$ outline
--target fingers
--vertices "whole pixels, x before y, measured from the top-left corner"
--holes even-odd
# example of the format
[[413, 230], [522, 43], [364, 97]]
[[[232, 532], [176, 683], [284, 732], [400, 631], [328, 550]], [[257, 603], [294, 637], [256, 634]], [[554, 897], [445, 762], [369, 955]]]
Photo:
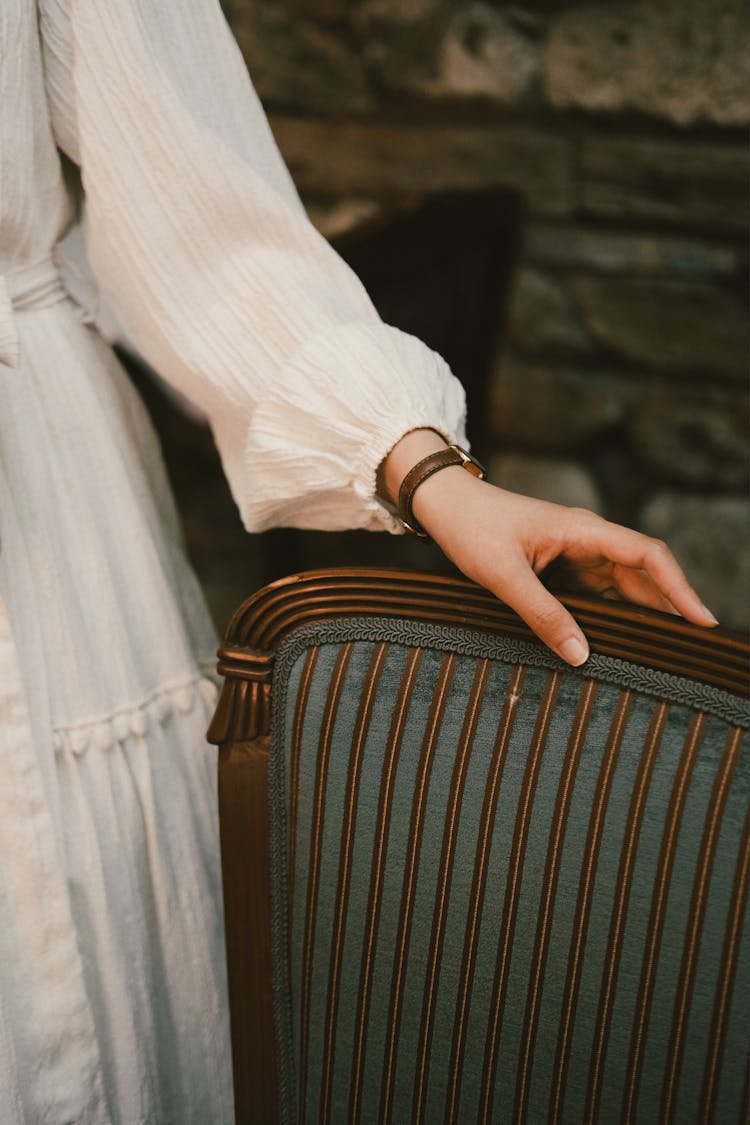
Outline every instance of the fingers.
[[519, 614], [541, 640], [566, 662], [574, 666], [581, 666], [589, 657], [589, 648], [585, 636], [569, 612], [543, 585], [534, 573], [524, 556], [509, 565], [507, 559], [498, 583], [493, 584], [494, 592]]
[[674, 615], [679, 613], [670, 600], [664, 596], [651, 577], [644, 571], [638, 571], [625, 567], [614, 565], [613, 584], [621, 596], [627, 600], [639, 605]]
[[[690, 585], [675, 557], [664, 542], [598, 518], [583, 521], [585, 528], [578, 524], [576, 535], [578, 544], [582, 543], [614, 562], [635, 571], [641, 570], [646, 572], [659, 595], [665, 599], [674, 610], [698, 624], [712, 626], [718, 623], [714, 615], [710, 612]], [[653, 595], [649, 594], [650, 600], [639, 603], [664, 608], [653, 600]], [[642, 597], [646, 588], [640, 587]]]
[[615, 564], [608, 565], [606, 575], [600, 569], [592, 570], [583, 569], [578, 572], [578, 588], [588, 590], [606, 598], [623, 599], [632, 603], [674, 615], [678, 612], [669, 600], [663, 595], [650, 577], [645, 571], [635, 570]]

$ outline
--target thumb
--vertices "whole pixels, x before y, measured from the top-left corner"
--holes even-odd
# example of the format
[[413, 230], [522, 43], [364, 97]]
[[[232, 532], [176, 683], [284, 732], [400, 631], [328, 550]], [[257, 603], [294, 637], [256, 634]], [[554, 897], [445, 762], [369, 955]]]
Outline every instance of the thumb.
[[509, 569], [504, 570], [501, 581], [494, 585], [496, 594], [520, 616], [543, 642], [566, 662], [574, 666], [581, 666], [589, 657], [589, 648], [585, 636], [571, 614], [544, 586], [535, 574], [525, 558], [520, 559]]

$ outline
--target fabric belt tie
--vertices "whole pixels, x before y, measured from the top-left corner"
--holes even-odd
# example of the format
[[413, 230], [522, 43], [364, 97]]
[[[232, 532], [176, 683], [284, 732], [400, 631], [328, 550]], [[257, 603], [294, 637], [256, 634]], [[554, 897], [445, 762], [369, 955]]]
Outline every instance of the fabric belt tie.
[[12, 368], [17, 367], [20, 359], [20, 344], [15, 317], [16, 313], [45, 308], [58, 303], [69, 296], [54, 256], [52, 255], [36, 263], [0, 275], [0, 363]]

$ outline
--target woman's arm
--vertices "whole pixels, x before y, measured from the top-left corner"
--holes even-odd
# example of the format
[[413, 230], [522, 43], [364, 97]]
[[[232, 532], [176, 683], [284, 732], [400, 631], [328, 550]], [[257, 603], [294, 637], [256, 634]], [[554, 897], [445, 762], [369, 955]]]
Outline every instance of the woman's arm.
[[[470, 475], [457, 465], [440, 471], [420, 485], [414, 494], [413, 511], [418, 521], [462, 572], [494, 593], [515, 610], [550, 648], [572, 665], [580, 665], [588, 658], [588, 644], [576, 621], [536, 576], [558, 559], [565, 562], [581, 587], [598, 593], [613, 594], [642, 605], [682, 615], [701, 626], [718, 624], [690, 585], [666, 544], [603, 519], [588, 510], [570, 508], [514, 494]], [[402, 478], [418, 460], [446, 446], [437, 433], [418, 429], [402, 437], [383, 462], [381, 480], [388, 497], [395, 504]]]
[[197, 405], [209, 417], [233, 494], [248, 531], [277, 526], [400, 530], [398, 523], [375, 496], [376, 469], [387, 452], [407, 429], [433, 426], [458, 442], [464, 441], [464, 392], [443, 359], [418, 339], [382, 322], [361, 282], [310, 222], [276, 145], [263, 110], [217, 0], [181, 0], [175, 4], [141, 0], [38, 0], [48, 98], [56, 140], [80, 168], [85, 195], [88, 254], [100, 285], [131, 342], [158, 372]]

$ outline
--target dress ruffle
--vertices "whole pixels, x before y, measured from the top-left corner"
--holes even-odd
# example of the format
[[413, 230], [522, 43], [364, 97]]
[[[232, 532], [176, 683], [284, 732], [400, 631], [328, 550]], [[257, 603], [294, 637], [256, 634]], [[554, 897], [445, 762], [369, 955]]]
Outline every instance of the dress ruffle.
[[109, 714], [69, 725], [54, 728], [53, 745], [56, 752], [79, 755], [92, 750], [107, 751], [132, 736], [145, 738], [152, 728], [160, 726], [176, 712], [188, 716], [201, 701], [209, 711], [216, 701], [218, 689], [216, 679], [200, 672], [187, 679], [166, 684], [135, 704], [124, 706]]

